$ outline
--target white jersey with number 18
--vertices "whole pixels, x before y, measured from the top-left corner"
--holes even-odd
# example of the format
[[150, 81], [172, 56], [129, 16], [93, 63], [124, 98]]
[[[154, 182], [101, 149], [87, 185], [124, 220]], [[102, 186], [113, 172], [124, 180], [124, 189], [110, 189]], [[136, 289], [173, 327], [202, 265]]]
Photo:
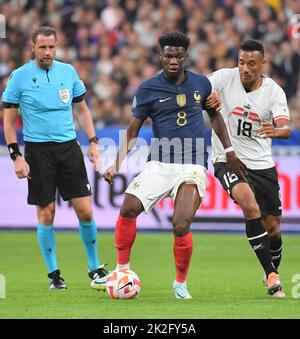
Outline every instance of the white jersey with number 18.
[[[262, 85], [257, 89], [247, 93], [241, 82], [238, 68], [233, 69], [221, 69], [209, 75], [208, 77], [212, 84], [213, 89], [217, 90], [220, 96], [221, 102], [221, 112], [232, 144], [235, 150], [237, 157], [250, 169], [266, 169], [274, 166], [274, 162], [272, 158], [271, 141], [270, 137], [265, 139], [259, 134], [260, 124], [264, 121], [272, 122], [278, 119], [285, 119], [289, 120], [289, 113], [286, 96], [283, 90], [271, 79], [267, 77], [263, 77]], [[224, 153], [224, 149], [217, 135], [212, 130], [212, 163], [225, 162], [226, 158]]]

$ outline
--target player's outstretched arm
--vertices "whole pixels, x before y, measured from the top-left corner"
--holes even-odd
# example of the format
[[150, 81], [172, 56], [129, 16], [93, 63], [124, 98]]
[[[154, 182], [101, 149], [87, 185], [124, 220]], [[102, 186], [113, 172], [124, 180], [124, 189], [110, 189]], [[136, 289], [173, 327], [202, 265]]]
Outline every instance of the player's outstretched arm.
[[17, 142], [16, 129], [16, 122], [18, 115], [18, 108], [4, 108], [4, 132], [7, 145], [9, 149], [10, 155], [14, 161], [15, 171], [16, 175], [19, 179], [26, 178], [30, 179], [29, 172], [30, 174], [30, 168], [28, 164], [22, 156], [19, 150]]
[[119, 171], [120, 168], [123, 161], [127, 155], [136, 143], [136, 139], [138, 135], [139, 131], [142, 126], [144, 121], [140, 119], [133, 117], [130, 122], [125, 134], [123, 136], [118, 152], [116, 159], [113, 165], [108, 168], [103, 175], [104, 178], [107, 182], [111, 184], [113, 181], [114, 174]]
[[261, 124], [261, 128], [259, 131], [260, 135], [264, 138], [277, 138], [288, 139], [291, 134], [291, 129], [288, 125], [288, 120], [286, 119], [279, 119], [275, 121], [275, 126], [271, 123], [267, 121], [263, 121]]
[[229, 171], [234, 172], [237, 176], [245, 178], [246, 172], [246, 168], [244, 164], [236, 157], [235, 153], [230, 141], [229, 137], [222, 115], [218, 112], [214, 110], [207, 110], [210, 119], [211, 125], [221, 142], [224, 148], [226, 156], [227, 167]]

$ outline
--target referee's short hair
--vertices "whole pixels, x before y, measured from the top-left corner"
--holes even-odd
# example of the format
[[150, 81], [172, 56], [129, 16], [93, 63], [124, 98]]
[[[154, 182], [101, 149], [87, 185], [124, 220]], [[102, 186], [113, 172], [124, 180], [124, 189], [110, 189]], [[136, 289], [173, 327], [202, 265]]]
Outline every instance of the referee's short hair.
[[37, 37], [39, 35], [49, 36], [54, 35], [56, 40], [57, 38], [57, 34], [55, 29], [49, 26], [42, 26], [40, 27], [32, 33], [32, 42], [35, 43], [36, 43]]

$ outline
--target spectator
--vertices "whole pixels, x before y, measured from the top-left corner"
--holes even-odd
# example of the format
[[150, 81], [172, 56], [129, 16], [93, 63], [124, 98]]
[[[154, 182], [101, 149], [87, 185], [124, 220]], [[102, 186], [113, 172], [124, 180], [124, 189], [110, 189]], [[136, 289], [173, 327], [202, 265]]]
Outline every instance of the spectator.
[[[175, 1], [167, 0], [154, 1], [140, 0], [108, 0], [104, 1], [88, 0], [83, 5], [79, 0], [69, 1], [46, 1], [0, 1], [0, 11], [6, 18], [7, 37], [0, 47], [0, 89], [5, 86], [7, 77], [12, 70], [32, 58], [27, 38], [34, 29], [45, 23], [58, 28], [60, 44], [57, 51], [57, 57], [64, 62], [73, 64], [87, 87], [92, 89], [87, 99], [88, 104], [100, 113], [94, 113], [99, 126], [114, 122], [126, 124], [129, 120], [128, 107], [138, 83], [160, 70], [160, 63], [156, 52], [158, 36], [168, 31], [176, 30], [185, 32], [191, 37], [190, 57], [189, 61], [191, 68], [198, 72], [208, 74], [219, 68], [232, 67], [237, 61], [237, 48], [243, 40], [250, 38], [260, 39], [272, 61], [264, 70], [282, 85], [290, 102], [300, 102], [299, 85], [299, 62], [300, 39], [293, 39], [291, 32], [292, 27], [291, 22], [293, 16], [300, 13], [300, 2], [295, 0], [271, 1], [247, 1], [219, 0], [202, 1], [196, 0]], [[296, 117], [291, 123], [298, 125]], [[113, 118], [105, 117], [109, 113]]]

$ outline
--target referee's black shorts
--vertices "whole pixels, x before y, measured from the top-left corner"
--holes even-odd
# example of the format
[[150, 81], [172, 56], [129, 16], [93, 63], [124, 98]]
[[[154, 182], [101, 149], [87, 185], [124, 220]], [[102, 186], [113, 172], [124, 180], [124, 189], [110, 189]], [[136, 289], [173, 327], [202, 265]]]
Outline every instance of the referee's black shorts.
[[[277, 168], [273, 167], [268, 169], [256, 170], [247, 169], [247, 174], [246, 176], [247, 182], [253, 191], [257, 202], [260, 207], [263, 218], [268, 215], [278, 216], [282, 214], [281, 206], [280, 193], [280, 188], [278, 180], [278, 174], [276, 169]], [[218, 179], [222, 185], [224, 189], [231, 197], [234, 200], [231, 193], [234, 186], [239, 183], [246, 182], [244, 179], [238, 177], [234, 174], [229, 174], [227, 167], [225, 162], [219, 162], [214, 164], [215, 175]]]
[[28, 163], [30, 167], [30, 176], [32, 178], [28, 180], [28, 204], [44, 206], [55, 200], [57, 188], [64, 201], [78, 197], [91, 196], [91, 191], [87, 176], [83, 155], [79, 144], [75, 139], [64, 143], [52, 142], [44, 142], [40, 143], [30, 142], [25, 142], [25, 159]]

